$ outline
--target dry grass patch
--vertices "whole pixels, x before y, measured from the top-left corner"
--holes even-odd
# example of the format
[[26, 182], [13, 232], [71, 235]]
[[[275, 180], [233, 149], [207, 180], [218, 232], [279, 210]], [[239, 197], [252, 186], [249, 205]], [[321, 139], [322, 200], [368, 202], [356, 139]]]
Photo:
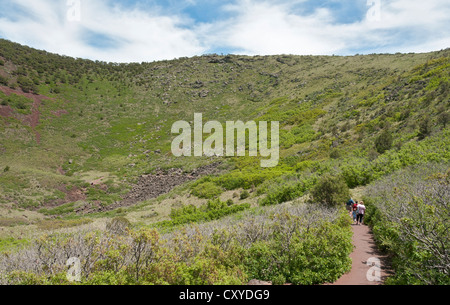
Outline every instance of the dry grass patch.
[[69, 220], [55, 219], [43, 220], [39, 222], [36, 224], [39, 229], [44, 230], [56, 230], [64, 228], [69, 228], [83, 225], [91, 223], [93, 221], [90, 219], [73, 219]]

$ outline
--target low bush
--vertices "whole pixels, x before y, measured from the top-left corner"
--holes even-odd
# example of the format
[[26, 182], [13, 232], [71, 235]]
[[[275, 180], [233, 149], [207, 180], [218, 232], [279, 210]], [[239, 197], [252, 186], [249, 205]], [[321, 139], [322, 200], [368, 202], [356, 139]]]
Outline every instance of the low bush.
[[447, 147], [450, 147], [450, 130], [444, 130], [438, 134], [420, 141], [412, 141], [402, 145], [401, 150], [390, 150], [386, 152], [373, 161], [363, 158], [354, 157], [346, 160], [340, 166], [341, 173], [348, 186], [352, 188], [359, 186], [368, 184], [400, 169], [404, 168], [408, 166], [430, 162], [447, 162], [450, 158], [450, 152]]
[[127, 229], [131, 228], [131, 222], [125, 217], [121, 216], [113, 218], [108, 224], [107, 223], [106, 229], [108, 232], [119, 235], [123, 235], [127, 233]]
[[334, 176], [330, 174], [327, 174], [322, 176], [314, 187], [310, 190], [311, 196], [311, 200], [317, 203], [321, 203], [325, 204], [329, 206], [336, 206], [345, 202], [350, 198], [350, 194], [349, 189], [347, 185], [342, 177], [338, 175]]
[[271, 180], [265, 190], [257, 192], [266, 192], [267, 196], [262, 199], [260, 199], [259, 204], [262, 206], [274, 205], [293, 200], [302, 196], [315, 184], [317, 180], [316, 176], [312, 176], [305, 178], [300, 178], [287, 176], [287, 177], [275, 179]]
[[382, 154], [386, 151], [392, 148], [393, 140], [392, 135], [390, 131], [386, 129], [387, 130], [382, 131], [379, 136], [375, 139], [375, 146], [378, 153]]
[[8, 80], [7, 78], [1, 75], [0, 76], [0, 85], [8, 86], [9, 81]]
[[48, 216], [53, 215], [61, 215], [71, 213], [73, 213], [75, 208], [75, 203], [69, 203], [56, 207], [52, 209], [43, 208], [38, 211], [43, 214]]
[[292, 168], [280, 166], [274, 168], [260, 169], [259, 164], [255, 167], [245, 168], [241, 170], [236, 170], [213, 179], [212, 181], [221, 186], [227, 190], [233, 190], [241, 188], [245, 189], [249, 189], [253, 187], [261, 184], [265, 181], [288, 174], [288, 173], [292, 172]]
[[[157, 229], [144, 228], [127, 230], [126, 234], [118, 235], [107, 232], [63, 233], [42, 236], [29, 245], [26, 249], [0, 256], [0, 284], [58, 285], [75, 284], [68, 281], [66, 263], [68, 257], [76, 257], [80, 259], [81, 282], [77, 284], [94, 285], [160, 284], [179, 285], [245, 285], [249, 279], [256, 278], [279, 284], [290, 282], [296, 284], [318, 284], [333, 281], [350, 269], [351, 231], [348, 215], [338, 210], [325, 207], [314, 207], [306, 205], [296, 206], [287, 205], [267, 208], [256, 213], [249, 210], [240, 219], [234, 218], [218, 222], [210, 222], [193, 226], [185, 226], [179, 230], [161, 235]], [[221, 211], [225, 206], [217, 200], [204, 207], [204, 211]], [[183, 212], [174, 213], [175, 218], [196, 214], [196, 210], [191, 207]]]
[[209, 200], [205, 206], [198, 208], [193, 205], [188, 205], [178, 209], [172, 209], [170, 214], [171, 220], [163, 221], [156, 224], [154, 226], [163, 227], [171, 227], [179, 225], [184, 224], [209, 221], [219, 219], [225, 216], [239, 212], [250, 208], [250, 204], [244, 203], [245, 204], [233, 205], [229, 206], [227, 202], [223, 202], [218, 199], [213, 200]]
[[219, 185], [218, 187], [215, 183], [208, 181], [203, 183], [199, 184], [192, 189], [191, 193], [199, 198], [211, 199], [216, 197], [220, 195], [223, 191], [223, 190]]
[[250, 277], [273, 282], [275, 284], [283, 284], [287, 282], [300, 285], [309, 285], [335, 281], [344, 273], [350, 271], [351, 261], [349, 254], [353, 248], [351, 240], [352, 235], [348, 221], [348, 216], [342, 213], [336, 221], [330, 222], [320, 220], [309, 226], [304, 223], [302, 218], [286, 214], [276, 215], [275, 228], [269, 240], [254, 243], [248, 250], [245, 263], [249, 271]]
[[250, 195], [250, 194], [247, 190], [243, 190], [240, 195], [240, 199], [243, 200], [249, 197]]

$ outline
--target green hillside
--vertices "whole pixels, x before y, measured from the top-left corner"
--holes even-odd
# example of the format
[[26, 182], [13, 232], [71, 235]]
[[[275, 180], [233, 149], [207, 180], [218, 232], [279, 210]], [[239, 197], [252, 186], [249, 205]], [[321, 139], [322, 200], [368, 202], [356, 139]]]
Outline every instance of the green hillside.
[[[66, 230], [100, 232], [116, 217], [125, 218], [127, 225], [135, 229], [129, 236], [132, 241], [143, 240], [152, 245], [159, 242], [159, 234], [175, 234], [172, 229], [198, 224], [202, 226], [218, 222], [221, 229], [227, 222], [246, 224], [259, 216], [280, 221], [267, 222], [269, 234], [265, 239], [240, 249], [239, 231], [225, 231], [199, 238], [202, 251], [187, 254], [175, 251], [165, 267], [180, 271], [181, 283], [169, 278], [164, 271], [153, 269], [149, 277], [136, 261], [120, 271], [119, 282], [185, 284], [240, 283], [251, 277], [278, 282], [321, 283], [335, 279], [348, 269], [348, 223], [335, 207], [319, 203], [320, 183], [327, 178], [344, 184], [354, 196], [372, 197], [365, 189], [400, 171], [409, 171], [418, 166], [437, 168], [422, 179], [437, 174], [448, 187], [450, 92], [450, 49], [420, 54], [382, 54], [347, 56], [271, 56], [209, 55], [148, 63], [116, 64], [70, 58], [36, 50], [0, 39], [0, 229], [0, 251], [13, 251], [34, 241], [41, 233], [52, 234]], [[275, 168], [260, 168], [260, 157], [174, 157], [171, 152], [171, 125], [178, 120], [193, 121], [195, 113], [202, 113], [204, 121], [280, 121], [280, 162]], [[284, 246], [281, 236], [288, 227], [299, 228], [308, 222], [310, 212], [298, 211], [290, 203], [312, 201], [329, 215], [321, 221], [312, 222], [312, 231], [299, 231], [293, 247], [306, 261], [291, 262], [291, 252], [279, 256], [286, 260], [278, 273], [263, 259]], [[87, 279], [91, 283], [111, 283], [111, 268], [102, 265], [98, 274]], [[330, 266], [328, 261], [307, 262], [306, 258], [329, 251], [336, 265]], [[322, 236], [315, 252], [304, 252], [317, 236]], [[196, 272], [203, 268], [218, 273], [205, 279]], [[414, 275], [402, 276], [397, 280], [403, 283], [419, 281]], [[440, 277], [433, 274], [434, 282], [448, 282], [448, 276]], [[379, 230], [379, 240], [387, 245], [385, 231]], [[221, 248], [216, 240], [227, 239], [227, 248]], [[376, 211], [382, 211], [375, 200], [369, 200]], [[56, 271], [49, 281], [60, 281]], [[342, 243], [331, 244], [340, 235]], [[331, 270], [326, 277], [321, 270]], [[187, 242], [183, 235], [178, 242]], [[300, 271], [311, 268], [310, 274]], [[256, 265], [245, 260], [257, 260]]]

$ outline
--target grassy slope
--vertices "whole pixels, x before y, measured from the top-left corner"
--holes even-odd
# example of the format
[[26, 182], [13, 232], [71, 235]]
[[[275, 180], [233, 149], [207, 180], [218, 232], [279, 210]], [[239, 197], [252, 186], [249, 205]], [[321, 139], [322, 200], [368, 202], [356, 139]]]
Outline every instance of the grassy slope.
[[[374, 55], [345, 57], [331, 56], [219, 56], [213, 55], [141, 64], [118, 65], [72, 59], [38, 51], [1, 40], [0, 45], [0, 74], [13, 88], [21, 75], [33, 81], [38, 92], [47, 97], [40, 107], [40, 121], [36, 129], [41, 135], [40, 144], [36, 142], [34, 131], [21, 120], [20, 112], [26, 114], [32, 111], [31, 100], [18, 105], [17, 97], [0, 93], [0, 104], [14, 108], [14, 117], [0, 119], [0, 205], [8, 208], [53, 206], [59, 202], [67, 204], [57, 211], [45, 210], [46, 214], [70, 213], [74, 206], [66, 194], [72, 189], [82, 189], [86, 196], [75, 205], [91, 202], [111, 203], [118, 200], [143, 173], [149, 173], [158, 168], [182, 167], [187, 170], [212, 161], [208, 158], [177, 159], [170, 155], [171, 125], [178, 120], [192, 121], [194, 112], [202, 112], [205, 120], [277, 120], [281, 122], [282, 160], [278, 168], [262, 172], [257, 159], [226, 159], [247, 178], [252, 173], [263, 173], [248, 185], [241, 183], [238, 187], [247, 187], [277, 176], [288, 177], [297, 174], [326, 171], [381, 158], [374, 150], [374, 141], [383, 129], [390, 128], [394, 141], [391, 155], [409, 143], [416, 143], [420, 123], [426, 115], [430, 117], [430, 136], [436, 138], [437, 143], [448, 144], [448, 133], [442, 138], [442, 113], [449, 113], [449, 51], [419, 54]], [[107, 192], [90, 186], [90, 181], [106, 176]], [[231, 181], [226, 176], [215, 181]], [[63, 110], [59, 116], [54, 113]]]

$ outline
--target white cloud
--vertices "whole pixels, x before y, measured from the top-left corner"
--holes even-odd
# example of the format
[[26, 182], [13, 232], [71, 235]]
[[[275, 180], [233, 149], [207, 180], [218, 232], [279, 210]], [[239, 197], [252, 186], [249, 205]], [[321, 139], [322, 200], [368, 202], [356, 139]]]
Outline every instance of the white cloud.
[[448, 16], [450, 16], [450, 2], [442, 0], [419, 1], [415, 0], [380, 0], [380, 11], [379, 20], [374, 20], [365, 16], [358, 21], [352, 23], [342, 24], [337, 23], [331, 10], [326, 8], [318, 8], [312, 13], [308, 15], [294, 14], [290, 1], [270, 1], [242, 0], [236, 4], [225, 8], [235, 12], [236, 16], [231, 20], [224, 21], [220, 24], [204, 26], [203, 31], [215, 32], [215, 36], [205, 35], [209, 40], [209, 44], [230, 46], [240, 50], [247, 54], [259, 54], [263, 55], [278, 54], [352, 54], [358, 50], [365, 50], [369, 53], [372, 48], [378, 52], [420, 52], [438, 50], [443, 48], [450, 47], [450, 24]]
[[[65, 1], [56, 6], [52, 0], [36, 0], [32, 1], [18, 0], [12, 0], [30, 15], [19, 16], [11, 20], [7, 18], [0, 18], [0, 34], [4, 37], [13, 41], [26, 44], [52, 52], [73, 56], [114, 62], [147, 61], [196, 55], [206, 50], [197, 39], [193, 31], [183, 27], [185, 25], [183, 20], [175, 16], [163, 16], [133, 9], [125, 11], [118, 7], [110, 7], [106, 1], [81, 1], [81, 8], [80, 21], [71, 22], [67, 17], [67, 12], [71, 7], [66, 5]], [[108, 37], [117, 42], [116, 47], [106, 48], [100, 48], [87, 42], [95, 37], [88, 37], [86, 33], [96, 33], [104, 37]]]
[[261, 2], [243, 1], [239, 6], [228, 6], [227, 9], [236, 12], [236, 17], [216, 25], [216, 26], [207, 30], [217, 33], [216, 35], [209, 35], [209, 44], [224, 44], [230, 47], [242, 50], [247, 54], [260, 54], [264, 55], [275, 54], [319, 54], [332, 53], [341, 49], [344, 45], [335, 37], [328, 32], [333, 18], [329, 10], [323, 9], [316, 10], [314, 14], [306, 16], [300, 16], [290, 13], [289, 6], [282, 3], [274, 4], [266, 2]]
[[[424, 52], [450, 47], [450, 2], [446, 0], [381, 0], [380, 20], [376, 21], [360, 16], [351, 23], [340, 24], [330, 7], [318, 7], [305, 13], [301, 8], [304, 1], [311, 7], [311, 1], [303, 0], [292, 1], [288, 0], [237, 0], [221, 5], [226, 18], [200, 24], [182, 10], [164, 14], [164, 7], [155, 7], [151, 12], [148, 6], [123, 7], [111, 4], [111, 0], [81, 0], [81, 18], [79, 22], [70, 22], [66, 16], [69, 8], [66, 1], [42, 0], [11, 0], [9, 6], [16, 5], [22, 9], [17, 12], [11, 12], [9, 18], [0, 18], [0, 36], [21, 43], [52, 52], [71, 56], [117, 62], [148, 61], [198, 55], [215, 50], [235, 50], [235, 53], [254, 55], [283, 54], [347, 54], [379, 52]], [[198, 1], [186, 0], [183, 5], [201, 5]], [[107, 42], [101, 47], [95, 44], [101, 44]]]

